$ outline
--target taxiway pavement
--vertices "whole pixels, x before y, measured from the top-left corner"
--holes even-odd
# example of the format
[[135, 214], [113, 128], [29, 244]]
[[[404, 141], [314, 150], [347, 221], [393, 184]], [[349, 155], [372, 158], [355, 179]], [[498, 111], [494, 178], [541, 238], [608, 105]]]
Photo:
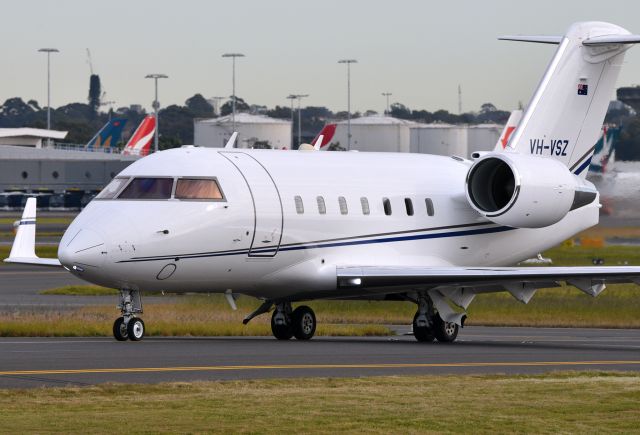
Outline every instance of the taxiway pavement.
[[452, 344], [418, 343], [410, 336], [375, 338], [333, 338], [317, 337], [310, 341], [278, 341], [270, 337], [258, 338], [147, 338], [140, 342], [117, 342], [110, 338], [0, 338], [0, 387], [33, 387], [59, 385], [88, 385], [105, 382], [148, 383], [182, 381], [301, 377], [337, 377], [383, 375], [522, 373], [535, 373], [559, 370], [613, 370], [640, 371], [640, 330], [468, 327], [461, 331], [458, 341]]

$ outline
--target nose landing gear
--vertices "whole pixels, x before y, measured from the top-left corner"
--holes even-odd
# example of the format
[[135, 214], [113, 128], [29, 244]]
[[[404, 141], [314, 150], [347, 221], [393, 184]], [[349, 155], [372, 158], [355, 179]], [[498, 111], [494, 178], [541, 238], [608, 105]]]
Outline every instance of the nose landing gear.
[[115, 339], [119, 341], [125, 341], [128, 339], [132, 341], [139, 341], [144, 337], [145, 331], [144, 321], [136, 316], [143, 313], [140, 292], [137, 290], [123, 290], [120, 291], [120, 301], [118, 308], [121, 310], [122, 316], [116, 319], [113, 326], [113, 334]]

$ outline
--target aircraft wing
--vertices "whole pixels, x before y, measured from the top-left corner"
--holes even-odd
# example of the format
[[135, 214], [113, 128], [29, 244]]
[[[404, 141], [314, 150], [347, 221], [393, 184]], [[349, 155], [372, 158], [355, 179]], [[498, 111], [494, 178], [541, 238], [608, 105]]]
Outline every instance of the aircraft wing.
[[539, 288], [560, 282], [565, 282], [595, 296], [604, 289], [604, 284], [631, 282], [640, 284], [640, 266], [596, 266], [574, 267], [504, 267], [500, 268], [486, 267], [418, 267], [343, 266], [337, 268], [338, 286], [342, 288], [360, 287], [364, 289], [377, 288], [410, 287], [435, 287], [440, 286], [474, 288], [504, 286], [506, 291], [508, 287], [517, 286], [531, 288]]
[[442, 318], [447, 321], [463, 325], [466, 315], [452, 309], [449, 301], [465, 311], [477, 293], [507, 291], [516, 299], [525, 304], [529, 302], [539, 288], [558, 287], [560, 282], [565, 282], [594, 297], [603, 291], [607, 283], [632, 283], [640, 284], [640, 267], [634, 266], [554, 267], [418, 267], [345, 266], [337, 268], [337, 276], [338, 288], [350, 293], [371, 294], [393, 294], [408, 293], [421, 288], [427, 291]]

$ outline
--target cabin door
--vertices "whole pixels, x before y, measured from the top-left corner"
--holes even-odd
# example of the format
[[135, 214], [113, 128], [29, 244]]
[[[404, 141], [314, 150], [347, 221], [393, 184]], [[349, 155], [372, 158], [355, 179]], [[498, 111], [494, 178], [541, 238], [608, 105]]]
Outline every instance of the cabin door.
[[283, 212], [280, 194], [271, 176], [264, 166], [251, 155], [241, 152], [221, 152], [239, 171], [245, 180], [252, 198], [254, 210], [254, 230], [250, 249], [248, 253], [249, 257], [274, 257], [277, 253], [282, 239], [283, 219]]

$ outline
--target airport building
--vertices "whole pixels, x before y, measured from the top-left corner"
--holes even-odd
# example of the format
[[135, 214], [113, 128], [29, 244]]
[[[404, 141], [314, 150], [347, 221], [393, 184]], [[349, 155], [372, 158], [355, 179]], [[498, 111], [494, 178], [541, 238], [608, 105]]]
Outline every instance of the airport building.
[[[235, 113], [235, 129], [238, 133], [236, 148], [249, 148], [270, 146], [272, 148], [280, 149], [284, 148], [291, 149], [292, 123], [288, 120], [277, 119], [262, 115], [256, 115], [245, 113]], [[232, 116], [228, 115], [219, 118], [199, 119], [194, 119], [194, 145], [208, 147], [224, 147], [234, 130]]]
[[[386, 152], [410, 152], [410, 128], [419, 124], [414, 122], [387, 116], [375, 115], [362, 117], [351, 119], [351, 150]], [[339, 145], [344, 148], [347, 148], [348, 140], [348, 125], [347, 121], [341, 121], [336, 124], [336, 130], [331, 142]]]
[[18, 208], [26, 199], [26, 194], [36, 193], [40, 197], [39, 206], [45, 208], [54, 203], [59, 207], [78, 208], [107, 184], [118, 173], [138, 158], [134, 156], [126, 156], [113, 152], [110, 148], [96, 149], [88, 149], [82, 146], [67, 146], [50, 143], [50, 140], [60, 140], [66, 136], [66, 132], [26, 128], [0, 129], [0, 208]]

